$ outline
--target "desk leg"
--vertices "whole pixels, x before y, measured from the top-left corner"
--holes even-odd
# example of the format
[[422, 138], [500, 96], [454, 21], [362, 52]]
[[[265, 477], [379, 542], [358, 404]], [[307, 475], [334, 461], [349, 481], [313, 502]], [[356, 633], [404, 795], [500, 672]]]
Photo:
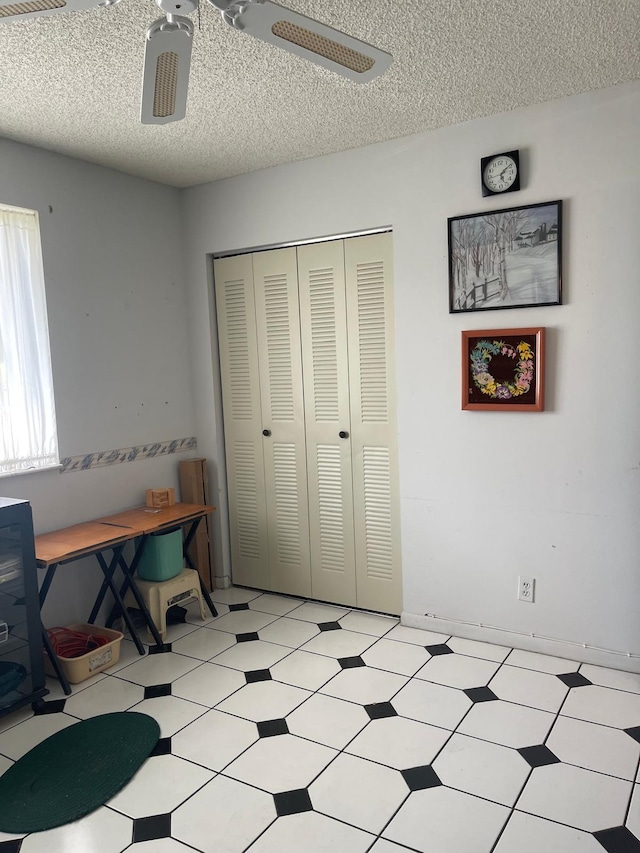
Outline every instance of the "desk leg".
[[[187, 564], [190, 569], [197, 570], [188, 553], [188, 549], [194, 537], [198, 527], [204, 516], [201, 516], [193, 521], [184, 540], [183, 547], [183, 553]], [[213, 617], [218, 615], [210, 595], [198, 571], [199, 582], [202, 594]]]
[[[108, 566], [101, 553], [97, 553], [96, 556], [105, 577], [105, 582], [113, 595], [117, 605], [140, 655], [144, 655], [145, 651], [126, 608], [123, 600], [113, 580], [113, 574], [121, 559], [124, 544], [113, 548], [113, 556]], [[94, 621], [97, 616], [96, 604], [94, 607], [90, 618], [90, 622]]]
[[[140, 561], [146, 542], [148, 538], [148, 534], [144, 534], [138, 541], [135, 550], [131, 564], [128, 567], [122, 555], [119, 562], [123, 573], [124, 581], [120, 589], [120, 596], [124, 599], [125, 595], [131, 584], [131, 578], [134, 574]], [[110, 628], [117, 616], [117, 609], [114, 604], [110, 613], [106, 624]]]
[[[63, 689], [65, 695], [71, 695], [71, 687], [61, 667], [58, 659], [52, 647], [50, 639], [45, 627], [41, 622], [41, 630], [43, 646], [48, 656], [57, 678]], [[57, 563], [49, 566], [39, 592], [40, 609], [44, 604], [58, 564]]]

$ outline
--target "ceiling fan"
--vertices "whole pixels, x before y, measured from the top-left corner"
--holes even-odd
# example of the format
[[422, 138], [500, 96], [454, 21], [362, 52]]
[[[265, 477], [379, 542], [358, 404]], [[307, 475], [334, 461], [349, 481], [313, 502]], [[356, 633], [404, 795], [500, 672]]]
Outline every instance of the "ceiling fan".
[[[220, 12], [224, 21], [236, 30], [256, 37], [316, 63], [356, 82], [365, 83], [387, 70], [393, 58], [388, 53], [270, 0], [205, 0]], [[194, 25], [188, 16], [197, 10], [199, 0], [155, 0], [156, 5], [166, 14], [147, 29], [141, 107], [141, 123], [146, 124], [165, 124], [185, 118]], [[116, 5], [120, 0], [0, 0], [0, 23]]]

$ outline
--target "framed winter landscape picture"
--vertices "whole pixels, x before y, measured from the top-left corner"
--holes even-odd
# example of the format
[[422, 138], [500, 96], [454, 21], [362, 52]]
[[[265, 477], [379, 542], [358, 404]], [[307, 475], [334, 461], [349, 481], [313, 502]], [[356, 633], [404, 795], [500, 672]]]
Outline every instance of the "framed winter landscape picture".
[[449, 256], [449, 312], [453, 313], [561, 304], [562, 212], [562, 200], [463, 216], [448, 219]]
[[541, 327], [533, 328], [477, 330], [462, 332], [462, 410], [541, 412], [544, 408], [544, 375], [545, 329]]

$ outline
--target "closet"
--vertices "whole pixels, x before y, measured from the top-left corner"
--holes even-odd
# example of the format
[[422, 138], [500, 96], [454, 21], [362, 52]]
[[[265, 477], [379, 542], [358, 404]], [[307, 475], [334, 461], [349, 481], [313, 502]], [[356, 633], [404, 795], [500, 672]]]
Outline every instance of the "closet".
[[390, 613], [401, 611], [401, 587], [393, 351], [392, 252], [390, 232], [215, 259], [214, 270], [227, 470], [233, 580], [237, 584]]

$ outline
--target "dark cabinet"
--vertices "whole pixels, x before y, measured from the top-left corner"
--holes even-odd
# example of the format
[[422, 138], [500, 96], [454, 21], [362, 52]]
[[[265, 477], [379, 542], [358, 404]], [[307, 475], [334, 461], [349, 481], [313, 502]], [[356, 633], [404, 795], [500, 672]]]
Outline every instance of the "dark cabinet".
[[0, 498], [0, 716], [35, 700], [46, 694], [43, 660], [32, 514], [29, 501]]

